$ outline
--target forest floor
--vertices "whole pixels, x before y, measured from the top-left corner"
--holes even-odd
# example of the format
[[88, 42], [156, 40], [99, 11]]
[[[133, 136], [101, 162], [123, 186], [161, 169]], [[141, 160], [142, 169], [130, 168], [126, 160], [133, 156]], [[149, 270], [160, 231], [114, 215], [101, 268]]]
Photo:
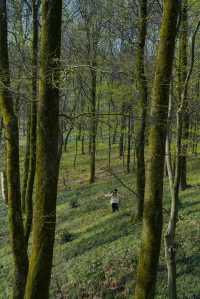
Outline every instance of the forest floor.
[[[102, 144], [97, 154], [97, 181], [92, 185], [88, 184], [89, 171], [88, 156], [77, 154], [76, 165], [74, 169], [74, 155], [71, 148], [64, 154], [61, 165], [57, 210], [57, 221], [51, 289], [51, 299], [61, 298], [76, 299], [113, 299], [124, 299], [133, 298], [138, 253], [140, 241], [141, 223], [134, 224], [132, 219], [135, 209], [136, 199], [130, 191], [122, 186], [118, 180], [105, 171], [106, 159], [106, 147]], [[191, 187], [180, 194], [180, 207], [179, 220], [177, 226], [177, 277], [178, 299], [200, 299], [200, 174], [200, 157], [195, 157], [190, 160], [188, 170], [188, 176]], [[12, 262], [8, 238], [7, 209], [0, 198], [0, 299], [7, 299], [12, 283]], [[156, 299], [162, 299], [167, 298], [167, 274], [163, 246], [162, 246], [158, 276]], [[116, 150], [112, 158], [112, 169], [129, 187], [134, 189], [134, 172], [128, 175], [123, 172], [122, 163], [118, 158]], [[122, 197], [119, 212], [112, 214], [109, 200], [103, 195], [117, 187]], [[169, 216], [170, 196], [166, 179], [164, 191], [164, 232]]]

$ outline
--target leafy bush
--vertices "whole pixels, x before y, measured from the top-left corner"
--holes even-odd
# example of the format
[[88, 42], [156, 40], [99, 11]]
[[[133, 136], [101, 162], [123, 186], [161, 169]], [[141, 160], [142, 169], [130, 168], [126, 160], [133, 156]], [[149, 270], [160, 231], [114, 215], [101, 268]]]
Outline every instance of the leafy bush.
[[58, 235], [59, 243], [61, 244], [65, 244], [65, 243], [73, 241], [75, 238], [74, 234], [70, 233], [69, 231], [63, 230], [61, 231], [60, 231]]
[[71, 208], [75, 208], [79, 207], [78, 199], [76, 198], [71, 198], [69, 202], [69, 204]]

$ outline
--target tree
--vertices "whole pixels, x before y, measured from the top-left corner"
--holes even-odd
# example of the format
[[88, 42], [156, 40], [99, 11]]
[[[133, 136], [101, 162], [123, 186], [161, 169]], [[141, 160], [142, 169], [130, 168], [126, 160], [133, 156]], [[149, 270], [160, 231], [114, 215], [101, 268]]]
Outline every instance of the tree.
[[101, 25], [102, 27], [101, 20], [102, 16], [101, 15], [102, 5], [101, 1], [96, 2], [89, 0], [85, 1], [79, 0], [78, 3], [79, 3], [80, 13], [83, 20], [86, 35], [86, 39], [87, 57], [86, 59], [89, 67], [89, 81], [90, 79], [89, 95], [90, 107], [89, 107], [91, 115], [90, 122], [90, 134], [89, 138], [90, 146], [90, 183], [94, 183], [95, 179], [96, 167], [96, 149], [97, 127], [97, 67], [97, 53], [101, 30]]
[[47, 299], [49, 295], [49, 289], [51, 273], [56, 219], [56, 207], [57, 187], [59, 163], [58, 148], [59, 120], [59, 69], [61, 38], [61, 28], [62, 0], [52, 1], [42, 0], [42, 20], [41, 53], [40, 81], [39, 94], [38, 117], [37, 143], [36, 150], [36, 199], [34, 207], [33, 228], [33, 235], [32, 250], [25, 294], [25, 299], [33, 299], [40, 298]]
[[36, 136], [37, 114], [37, 77], [38, 43], [38, 13], [40, 5], [40, 0], [32, 0], [32, 14], [33, 26], [32, 49], [32, 96], [30, 116], [29, 140], [29, 160], [28, 175], [26, 188], [25, 199], [25, 239], [27, 244], [31, 230], [32, 220], [33, 206], [32, 202], [35, 173], [36, 161]]
[[163, 180], [165, 153], [166, 126], [167, 118], [169, 91], [169, 84], [171, 76], [175, 44], [175, 40], [177, 28], [177, 20], [179, 9], [179, 0], [165, 0], [160, 35], [154, 80], [153, 84], [151, 108], [151, 126], [149, 132], [149, 141], [148, 154], [147, 175], [145, 193], [144, 214], [143, 218], [142, 241], [137, 272], [137, 277], [135, 295], [135, 299], [150, 299], [154, 298], [156, 281], [157, 269], [160, 251], [162, 227], [162, 208], [163, 186]]
[[[187, 0], [184, 0], [182, 6], [181, 16], [180, 37], [179, 54], [180, 68], [180, 90], [182, 91], [187, 74], [187, 58], [188, 36], [188, 21], [187, 10], [188, 5]], [[189, 92], [186, 92], [184, 103], [183, 124], [183, 133], [182, 131], [183, 136], [182, 153], [180, 157], [181, 161], [180, 168], [181, 168], [180, 177], [180, 185], [182, 190], [184, 190], [188, 187], [187, 180], [187, 146], [189, 135], [189, 127], [190, 123], [188, 107], [188, 103], [187, 94]]]
[[[176, 226], [178, 215], [179, 191], [180, 182], [181, 176], [181, 161], [182, 163], [181, 154], [182, 144], [183, 130], [183, 126], [185, 119], [183, 116], [185, 111], [184, 111], [187, 98], [187, 94], [189, 81], [192, 74], [194, 63], [194, 55], [195, 43], [196, 35], [199, 29], [200, 25], [200, 21], [199, 21], [195, 30], [192, 37], [192, 48], [190, 68], [189, 69], [185, 76], [185, 82], [184, 82], [179, 105], [176, 115], [177, 124], [176, 131], [176, 149], [175, 170], [175, 174], [173, 178], [172, 172], [172, 168], [170, 159], [169, 140], [168, 135], [166, 141], [166, 158], [169, 181], [170, 186], [171, 198], [171, 208], [169, 221], [166, 233], [165, 234], [165, 253], [167, 265], [168, 273], [168, 283], [169, 299], [177, 299], [176, 280], [176, 249], [175, 240]], [[170, 118], [171, 105], [171, 101], [169, 104], [169, 111], [168, 113]]]
[[136, 219], [142, 219], [143, 214], [144, 202], [145, 180], [145, 159], [144, 155], [145, 143], [145, 134], [146, 120], [147, 98], [147, 86], [145, 73], [144, 62], [144, 57], [145, 45], [147, 26], [147, 0], [140, 0], [139, 3], [140, 14], [139, 17], [139, 31], [138, 36], [137, 55], [136, 60], [137, 58], [137, 74], [138, 96], [139, 101], [138, 106], [139, 112], [138, 114], [140, 119], [138, 124], [136, 140], [136, 155], [137, 159], [136, 174], [136, 182], [138, 197], [137, 206], [137, 210]]
[[10, 89], [10, 77], [8, 53], [7, 24], [7, 17], [6, 0], [1, 0], [0, 3], [0, 112], [4, 122], [6, 141], [6, 160], [8, 195], [8, 206], [9, 228], [10, 237], [14, 262], [14, 277], [12, 299], [22, 299], [24, 295], [24, 292], [28, 267], [28, 258], [24, 238], [24, 233], [21, 209], [20, 183], [19, 160], [19, 144], [18, 125], [18, 121], [14, 111], [13, 101]]

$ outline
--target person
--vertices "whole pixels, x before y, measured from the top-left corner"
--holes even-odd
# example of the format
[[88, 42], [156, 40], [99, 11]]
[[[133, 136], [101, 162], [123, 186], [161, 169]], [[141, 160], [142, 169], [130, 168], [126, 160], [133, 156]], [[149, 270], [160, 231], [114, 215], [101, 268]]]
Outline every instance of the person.
[[114, 189], [111, 193], [107, 194], [105, 194], [105, 197], [110, 197], [110, 201], [112, 209], [112, 211], [113, 213], [117, 211], [119, 211], [119, 206], [120, 200], [118, 192], [118, 189]]

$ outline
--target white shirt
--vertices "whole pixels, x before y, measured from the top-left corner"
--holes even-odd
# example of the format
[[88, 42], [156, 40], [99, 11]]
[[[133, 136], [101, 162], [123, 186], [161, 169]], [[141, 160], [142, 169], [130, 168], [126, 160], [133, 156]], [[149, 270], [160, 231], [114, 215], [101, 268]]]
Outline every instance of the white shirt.
[[118, 193], [117, 195], [112, 193], [108, 194], [106, 194], [105, 197], [110, 197], [110, 203], [113, 204], [114, 203], [119, 204], [120, 200], [119, 195], [118, 197]]
[[119, 204], [119, 202], [120, 200], [118, 195], [112, 195], [111, 198], [110, 203], [113, 204], [114, 203]]

